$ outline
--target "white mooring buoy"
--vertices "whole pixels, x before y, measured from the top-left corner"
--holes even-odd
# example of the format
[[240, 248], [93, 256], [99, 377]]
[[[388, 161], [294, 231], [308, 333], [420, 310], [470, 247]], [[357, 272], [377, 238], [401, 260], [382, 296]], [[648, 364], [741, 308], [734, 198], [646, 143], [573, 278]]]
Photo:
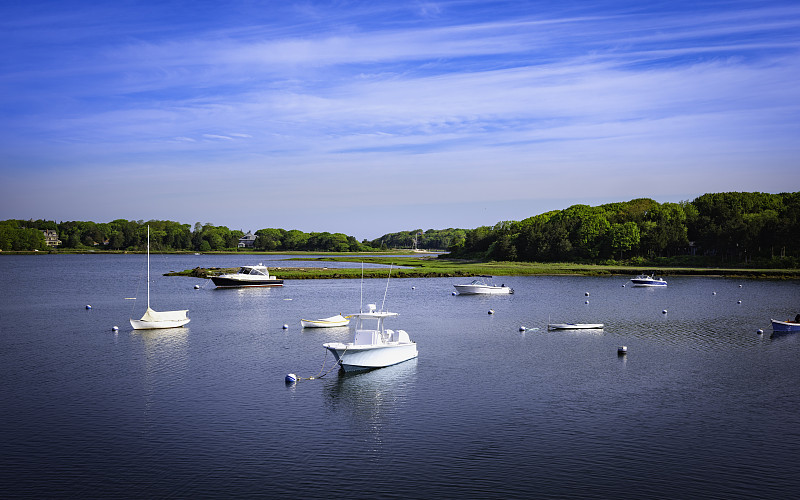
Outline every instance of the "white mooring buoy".
[[588, 299], [587, 301], [586, 299], [585, 304], [587, 304], [588, 306], [589, 302]]
[[454, 290], [452, 293], [453, 296], [457, 295], [457, 294]]
[[93, 308], [92, 307], [91, 305], [87, 305], [86, 304], [85, 309], [89, 310]]
[[492, 309], [491, 308], [488, 312], [489, 316], [490, 315], [494, 314], [494, 310]]
[[520, 326], [519, 329], [519, 331], [523, 332], [526, 331], [526, 327], [524, 326]]
[[763, 330], [762, 329], [758, 329], [756, 333], [760, 335], [763, 334]]
[[737, 304], [741, 304], [742, 302], [743, 301], [739, 300], [738, 299]]
[[194, 285], [194, 289], [200, 289], [200, 285], [196, 285], [198, 284]]
[[285, 376], [285, 382], [288, 384], [294, 383], [297, 381], [297, 377], [295, 374], [291, 373], [290, 373]]
[[285, 330], [289, 328], [288, 324], [284, 324], [282, 328]]
[[113, 326], [112, 329], [112, 331], [116, 331], [115, 332], [119, 330], [119, 327], [117, 326]]
[[589, 292], [585, 292], [585, 296], [588, 296], [586, 297], [590, 296], [590, 293]]
[[668, 311], [665, 309], [663, 311], [662, 309], [662, 314], [667, 314]]
[[619, 346], [618, 349], [618, 355], [623, 355], [627, 353], [627, 346]]

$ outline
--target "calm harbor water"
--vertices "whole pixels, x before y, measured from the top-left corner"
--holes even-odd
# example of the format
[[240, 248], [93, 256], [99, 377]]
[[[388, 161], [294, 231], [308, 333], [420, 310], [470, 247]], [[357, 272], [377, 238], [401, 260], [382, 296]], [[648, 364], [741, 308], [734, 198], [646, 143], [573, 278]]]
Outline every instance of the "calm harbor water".
[[[784, 319], [800, 312], [800, 282], [668, 276], [664, 290], [626, 287], [628, 277], [501, 277], [516, 293], [507, 297], [452, 296], [454, 279], [397, 279], [364, 281], [364, 303], [374, 302], [400, 314], [389, 327], [406, 329], [419, 348], [419, 359], [371, 372], [345, 375], [334, 370], [322, 378], [285, 385], [284, 375], [313, 376], [330, 366], [322, 342], [350, 339], [350, 329], [302, 329], [298, 321], [358, 311], [361, 283], [357, 280], [297, 280], [275, 289], [214, 289], [209, 280], [160, 276], [169, 270], [258, 263], [288, 267], [298, 263], [250, 256], [152, 256], [152, 306], [160, 310], [188, 308], [192, 321], [183, 329], [133, 332], [127, 318], [140, 316], [145, 308], [144, 257], [140, 255], [0, 256], [0, 423], [0, 479], [4, 498], [46, 497], [493, 498], [612, 498], [790, 498], [800, 493], [800, 335], [771, 336], [769, 317]], [[603, 331], [546, 331], [547, 322], [604, 322]], [[616, 355], [619, 344], [628, 346], [627, 356]]]

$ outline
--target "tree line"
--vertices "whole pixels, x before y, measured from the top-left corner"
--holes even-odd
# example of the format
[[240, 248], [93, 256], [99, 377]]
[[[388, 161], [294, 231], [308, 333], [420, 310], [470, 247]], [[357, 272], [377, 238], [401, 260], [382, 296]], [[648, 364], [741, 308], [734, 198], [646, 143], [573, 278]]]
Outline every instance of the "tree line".
[[646, 198], [597, 206], [575, 205], [563, 210], [552, 211], [519, 221], [503, 221], [492, 227], [484, 226], [467, 231], [464, 242], [449, 247], [452, 257], [515, 261], [653, 262], [659, 259], [689, 256], [696, 265], [729, 263], [760, 264], [769, 266], [796, 267], [800, 264], [800, 192], [779, 194], [728, 192], [705, 194], [690, 202], [662, 203]]
[[[255, 231], [254, 251], [374, 251], [415, 248], [433, 250], [448, 249], [451, 257], [482, 260], [656, 263], [664, 259], [691, 259], [690, 265], [742, 264], [792, 268], [800, 267], [800, 192], [776, 194], [729, 192], [705, 194], [690, 202], [662, 203], [646, 198], [597, 206], [575, 205], [563, 210], [555, 210], [517, 221], [504, 221], [474, 229], [414, 230], [386, 234], [376, 239], [359, 241], [346, 234], [265, 228]], [[7, 220], [0, 222], [0, 250], [48, 250], [42, 230], [55, 230], [61, 242], [60, 248], [80, 250], [95, 249], [142, 251], [145, 247], [148, 225], [154, 247], [164, 251], [235, 251], [244, 232], [208, 223], [191, 225], [170, 221], [131, 221], [120, 219], [108, 223]]]
[[[8, 220], [0, 222], [0, 249], [5, 251], [16, 250], [22, 251], [51, 250], [45, 243], [44, 230], [55, 230], [61, 243], [57, 248], [80, 250], [97, 249], [123, 251], [143, 251], [147, 246], [147, 227], [150, 227], [151, 246], [162, 251], [195, 251], [200, 252], [237, 250], [240, 238], [246, 235], [242, 230], [232, 230], [224, 226], [216, 226], [211, 223], [190, 225], [171, 221], [132, 221], [120, 219], [105, 223], [82, 221], [59, 222], [40, 220]], [[375, 251], [368, 245], [357, 241], [354, 237], [339, 233], [317, 232], [307, 233], [297, 230], [269, 229], [256, 230], [253, 250], [269, 251]]]
[[467, 229], [459, 229], [449, 228], [442, 230], [429, 229], [424, 232], [420, 229], [385, 234], [379, 238], [366, 242], [369, 246], [385, 250], [392, 249], [446, 250], [452, 246], [457, 246], [463, 244], [466, 238]]

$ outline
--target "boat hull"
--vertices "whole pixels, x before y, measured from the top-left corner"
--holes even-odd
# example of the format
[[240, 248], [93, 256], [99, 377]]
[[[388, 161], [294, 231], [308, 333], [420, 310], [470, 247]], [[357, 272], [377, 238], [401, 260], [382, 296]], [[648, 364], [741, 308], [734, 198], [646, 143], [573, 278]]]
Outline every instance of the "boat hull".
[[322, 345], [327, 349], [332, 352], [336, 360], [346, 372], [367, 370], [394, 365], [417, 357], [418, 353], [416, 343], [392, 343], [381, 345], [358, 345], [338, 343], [327, 343]]
[[301, 326], [305, 328], [328, 328], [348, 326], [350, 321], [348, 319], [341, 316], [336, 317], [328, 318], [316, 320], [311, 320], [301, 319]]
[[797, 323], [786, 321], [773, 320], [771, 320], [772, 324], [772, 328], [774, 332], [800, 332], [800, 323]]
[[239, 278], [235, 278], [223, 276], [216, 276], [211, 278], [213, 283], [218, 287], [224, 288], [253, 287], [278, 287], [283, 286], [283, 279], [267, 279], [245, 280]]
[[179, 321], [149, 321], [130, 319], [131, 326], [136, 330], [162, 329], [175, 328], [181, 327], [189, 323], [190, 319], [187, 318]]
[[588, 329], [603, 329], [605, 324], [575, 324], [568, 323], [564, 324], [548, 324], [548, 330], [565, 330]]
[[666, 287], [668, 283], [664, 282], [659, 282], [639, 280], [632, 280], [632, 286], [639, 287]]
[[453, 285], [459, 295], [488, 294], [510, 294], [514, 292], [510, 287], [500, 286], [476, 285], [471, 285], [468, 284], [464, 285]]

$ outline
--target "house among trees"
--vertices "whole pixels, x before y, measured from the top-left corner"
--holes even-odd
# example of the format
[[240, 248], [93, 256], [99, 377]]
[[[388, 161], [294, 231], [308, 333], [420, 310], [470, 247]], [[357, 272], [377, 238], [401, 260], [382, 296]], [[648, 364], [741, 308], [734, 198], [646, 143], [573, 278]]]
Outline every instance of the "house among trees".
[[250, 230], [245, 235], [239, 238], [238, 248], [253, 248], [255, 243], [256, 237]]
[[52, 247], [57, 247], [63, 243], [58, 239], [58, 233], [54, 230], [48, 229], [42, 231], [44, 235], [46, 245]]

